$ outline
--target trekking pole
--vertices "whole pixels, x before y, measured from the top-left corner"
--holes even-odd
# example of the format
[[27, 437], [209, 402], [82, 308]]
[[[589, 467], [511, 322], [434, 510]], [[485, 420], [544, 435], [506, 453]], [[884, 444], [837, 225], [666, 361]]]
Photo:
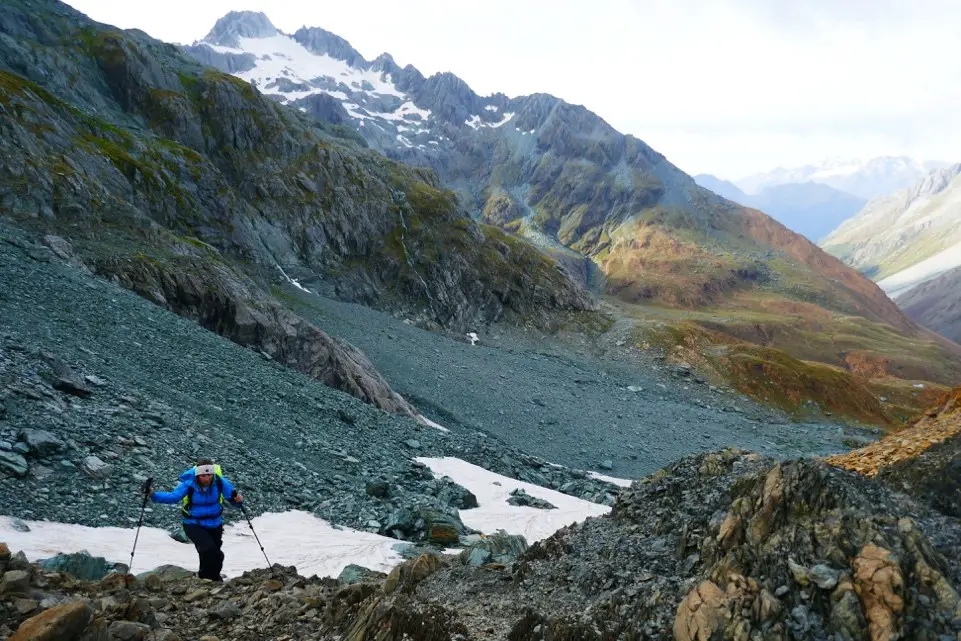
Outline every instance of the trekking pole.
[[248, 513], [243, 502], [241, 502], [240, 505], [241, 509], [256, 540], [266, 560], [268, 565], [268, 569], [272, 570], [272, 565], [269, 560], [266, 554], [265, 550], [258, 537], [255, 531]]
[[140, 516], [137, 527], [135, 539], [128, 566], [128, 575], [132, 572], [134, 554], [139, 536], [139, 532], [143, 522], [147, 502], [149, 498], [152, 485], [152, 477], [148, 477], [142, 486], [143, 500]]

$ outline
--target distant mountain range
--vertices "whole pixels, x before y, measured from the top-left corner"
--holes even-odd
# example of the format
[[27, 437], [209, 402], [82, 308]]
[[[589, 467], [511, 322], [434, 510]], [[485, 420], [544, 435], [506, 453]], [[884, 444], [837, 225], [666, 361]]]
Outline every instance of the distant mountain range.
[[[870, 201], [861, 212], [848, 220], [822, 242], [823, 248], [876, 280], [882, 289], [899, 303], [919, 322], [939, 331], [946, 327], [957, 327], [961, 312], [961, 282], [957, 268], [961, 265], [961, 163], [932, 171], [911, 187]], [[946, 333], [956, 340], [961, 339], [961, 332], [953, 330]]]
[[791, 168], [778, 168], [768, 172], [755, 174], [733, 182], [746, 194], [757, 194], [768, 188], [791, 183], [819, 183], [864, 199], [885, 196], [895, 191], [912, 186], [932, 170], [947, 167], [950, 163], [938, 161], [920, 161], [904, 156], [885, 156], [865, 160], [831, 158], [817, 164]]
[[219, 20], [204, 40], [185, 48], [194, 57], [255, 85], [261, 92], [318, 120], [343, 127], [389, 157], [433, 170], [477, 218], [528, 238], [579, 272], [589, 286], [602, 283], [608, 292], [630, 302], [649, 301], [685, 306], [724, 300], [742, 288], [773, 287], [799, 282], [796, 274], [782, 279], [772, 272], [789, 267], [771, 251], [798, 256], [790, 268], [820, 282], [814, 289], [831, 293], [819, 296], [819, 304], [879, 315], [896, 325], [908, 327], [869, 284], [834, 272], [839, 267], [800, 237], [783, 233], [772, 220], [716, 197], [639, 139], [619, 133], [594, 113], [544, 93], [510, 98], [502, 94], [479, 97], [463, 80], [448, 72], [426, 77], [412, 66], [399, 67], [388, 53], [369, 61], [338, 36], [319, 28], [303, 28], [290, 35], [277, 30], [263, 14], [233, 11]]
[[756, 194], [747, 194], [735, 184], [708, 174], [701, 174], [694, 177], [698, 184], [734, 202], [763, 211], [790, 229], [815, 242], [825, 236], [845, 220], [860, 210], [867, 201], [854, 195], [840, 191], [824, 184], [813, 182], [787, 183], [766, 187]]

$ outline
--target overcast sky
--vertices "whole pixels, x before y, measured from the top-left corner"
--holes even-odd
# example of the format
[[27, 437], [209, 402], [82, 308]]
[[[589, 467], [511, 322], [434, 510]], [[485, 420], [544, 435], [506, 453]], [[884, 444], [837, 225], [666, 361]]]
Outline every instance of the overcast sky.
[[499, 91], [512, 96], [544, 91], [593, 110], [619, 130], [643, 139], [688, 173], [710, 173], [730, 179], [780, 166], [791, 167], [833, 156], [861, 158], [906, 154], [921, 160], [961, 161], [961, 1], [944, 0], [489, 0], [468, 3], [453, 0], [362, 0], [68, 0], [69, 4], [100, 21], [126, 28], [140, 28], [158, 39], [185, 44], [202, 38], [228, 10], [263, 10], [278, 28], [290, 34], [301, 26], [320, 26], [345, 38], [368, 60], [388, 51], [401, 66], [412, 64], [426, 74], [452, 70], [482, 96]]

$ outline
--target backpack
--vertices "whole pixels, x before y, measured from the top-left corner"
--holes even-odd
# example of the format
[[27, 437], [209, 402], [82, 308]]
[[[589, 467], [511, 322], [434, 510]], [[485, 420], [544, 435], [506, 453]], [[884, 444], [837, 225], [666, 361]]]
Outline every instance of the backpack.
[[[214, 464], [215, 476], [215, 481], [219, 496], [219, 501], [221, 508], [225, 502], [224, 495], [222, 467], [218, 464]], [[188, 486], [186, 496], [181, 500], [182, 510], [185, 517], [191, 517], [190, 510], [192, 503], [193, 494], [195, 489], [192, 483]], [[189, 470], [195, 473], [196, 467]]]

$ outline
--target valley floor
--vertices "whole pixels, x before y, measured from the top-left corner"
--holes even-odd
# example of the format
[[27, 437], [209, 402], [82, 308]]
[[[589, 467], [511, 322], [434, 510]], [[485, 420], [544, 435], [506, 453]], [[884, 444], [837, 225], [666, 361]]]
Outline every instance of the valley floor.
[[849, 449], [843, 441], [865, 437], [866, 431], [838, 423], [801, 423], [789, 421], [787, 414], [759, 405], [742, 395], [714, 388], [692, 376], [675, 376], [676, 369], [650, 352], [602, 345], [579, 338], [564, 340], [505, 326], [477, 329], [481, 341], [476, 346], [422, 330], [394, 317], [362, 306], [339, 302], [291, 288], [288, 305], [335, 337], [342, 337], [363, 350], [392, 386], [427, 415], [448, 427], [486, 432], [520, 449], [566, 466], [603, 471], [612, 463], [614, 476], [640, 479], [684, 455], [734, 446], [778, 457], [825, 455]]

